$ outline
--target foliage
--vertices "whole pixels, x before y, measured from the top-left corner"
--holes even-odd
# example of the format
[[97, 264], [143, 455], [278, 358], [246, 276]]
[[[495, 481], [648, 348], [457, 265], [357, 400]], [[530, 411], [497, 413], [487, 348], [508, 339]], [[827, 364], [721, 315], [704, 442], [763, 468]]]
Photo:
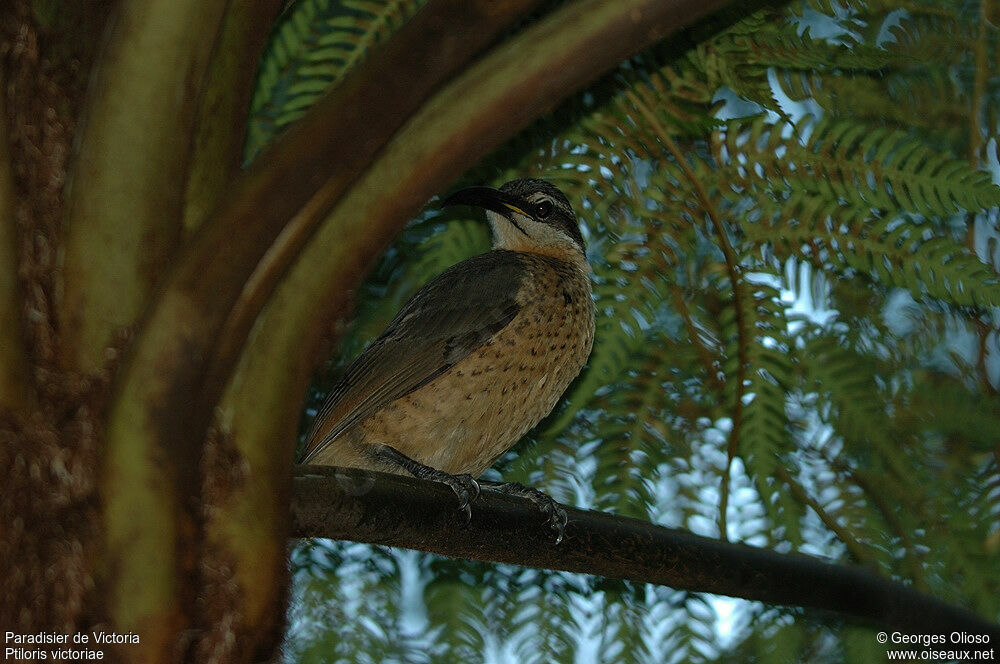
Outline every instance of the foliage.
[[[973, 2], [814, 0], [756, 14], [681, 54], [658, 48], [624, 65], [466, 175], [467, 181], [500, 183], [519, 173], [543, 176], [558, 184], [576, 204], [588, 240], [598, 314], [598, 337], [588, 366], [556, 412], [490, 472], [542, 487], [561, 500], [784, 550], [796, 549], [866, 565], [996, 619], [1000, 616], [1000, 588], [996, 574], [1000, 534], [1000, 417], [998, 233], [998, 39]], [[784, 609], [742, 603], [730, 636], [720, 640], [718, 604], [703, 597], [570, 575], [449, 560], [351, 545], [316, 543], [300, 549], [289, 652], [306, 661], [575, 661], [592, 651], [603, 661], [798, 661], [871, 661], [873, 636], [865, 629], [839, 626]], [[301, 0], [288, 11], [262, 64], [246, 154], [252, 155], [419, 7], [419, 2]], [[431, 210], [410, 224], [367, 281], [341, 356], [317, 383], [313, 406], [337, 369], [377, 334], [407, 296], [444, 267], [487, 248], [482, 226]], [[316, 565], [315, 557], [336, 557], [337, 565]]]
[[256, 90], [251, 105], [251, 116], [245, 152], [250, 159], [278, 133], [297, 119], [348, 71], [362, 62], [371, 50], [407, 21], [426, 0], [306, 0], [294, 4], [276, 28], [267, 56], [261, 62]]

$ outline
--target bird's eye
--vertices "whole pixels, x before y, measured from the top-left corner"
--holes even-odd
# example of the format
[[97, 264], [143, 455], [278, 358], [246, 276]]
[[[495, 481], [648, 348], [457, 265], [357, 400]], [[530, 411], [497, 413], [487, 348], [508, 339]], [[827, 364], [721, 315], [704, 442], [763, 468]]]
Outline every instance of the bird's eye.
[[544, 200], [535, 205], [535, 212], [538, 218], [547, 218], [552, 211], [553, 207], [552, 202], [548, 200]]

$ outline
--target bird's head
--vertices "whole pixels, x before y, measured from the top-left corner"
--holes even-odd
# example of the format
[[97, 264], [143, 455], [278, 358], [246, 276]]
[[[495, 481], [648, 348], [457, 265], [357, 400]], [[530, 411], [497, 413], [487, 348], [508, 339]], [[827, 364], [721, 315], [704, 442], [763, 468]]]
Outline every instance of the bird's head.
[[545, 254], [586, 266], [585, 245], [576, 216], [567, 198], [558, 188], [546, 181], [532, 178], [519, 178], [506, 183], [498, 189], [487, 187], [471, 187], [454, 192], [443, 201], [442, 205], [470, 205], [484, 208], [493, 233], [493, 248]]

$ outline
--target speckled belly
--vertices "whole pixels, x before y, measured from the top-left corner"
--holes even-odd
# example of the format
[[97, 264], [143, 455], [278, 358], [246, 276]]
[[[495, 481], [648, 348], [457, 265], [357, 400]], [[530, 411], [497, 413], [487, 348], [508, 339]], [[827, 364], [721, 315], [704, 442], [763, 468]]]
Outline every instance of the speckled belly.
[[594, 323], [589, 287], [581, 283], [570, 293], [562, 282], [559, 289], [545, 289], [544, 280], [526, 294], [528, 302], [508, 325], [483, 346], [475, 350], [448, 371], [421, 388], [390, 403], [349, 430], [344, 437], [351, 450], [340, 444], [337, 458], [323, 461], [386, 470], [358, 452], [368, 444], [388, 444], [419, 462], [450, 473], [469, 473], [477, 477], [552, 410], [559, 398], [584, 365], [592, 347]]

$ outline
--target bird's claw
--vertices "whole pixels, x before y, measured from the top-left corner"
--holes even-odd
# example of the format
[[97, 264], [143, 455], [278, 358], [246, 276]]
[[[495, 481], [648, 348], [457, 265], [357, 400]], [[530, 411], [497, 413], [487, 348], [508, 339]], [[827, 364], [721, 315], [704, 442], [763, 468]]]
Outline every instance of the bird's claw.
[[458, 509], [463, 515], [464, 525], [468, 525], [471, 521], [471, 503], [479, 497], [481, 490], [479, 483], [470, 474], [463, 474], [453, 475], [441, 472], [441, 476], [434, 478], [450, 487], [455, 493], [458, 499]]
[[558, 545], [563, 539], [568, 519], [567, 513], [562, 505], [546, 494], [540, 491], [535, 490], [535, 494], [527, 496], [540, 512], [547, 517], [547, 524], [552, 531], [554, 536], [554, 543]]
[[421, 463], [412, 459], [396, 449], [388, 445], [374, 446], [371, 453], [374, 458], [385, 463], [405, 469], [415, 477], [421, 479], [439, 482], [449, 486], [455, 493], [458, 499], [458, 510], [463, 513], [465, 527], [471, 522], [471, 508], [470, 503], [479, 497], [481, 490], [479, 483], [470, 474], [452, 474]]
[[555, 536], [554, 543], [558, 545], [562, 541], [568, 521], [568, 516], [565, 509], [560, 504], [550, 497], [546, 496], [549, 502], [539, 506], [541, 511], [548, 516], [548, 523]]
[[494, 489], [507, 495], [522, 497], [528, 499], [536, 509], [546, 517], [546, 521], [554, 536], [554, 542], [557, 546], [562, 540], [568, 520], [568, 516], [564, 507], [549, 495], [539, 490], [516, 482], [491, 485]]

